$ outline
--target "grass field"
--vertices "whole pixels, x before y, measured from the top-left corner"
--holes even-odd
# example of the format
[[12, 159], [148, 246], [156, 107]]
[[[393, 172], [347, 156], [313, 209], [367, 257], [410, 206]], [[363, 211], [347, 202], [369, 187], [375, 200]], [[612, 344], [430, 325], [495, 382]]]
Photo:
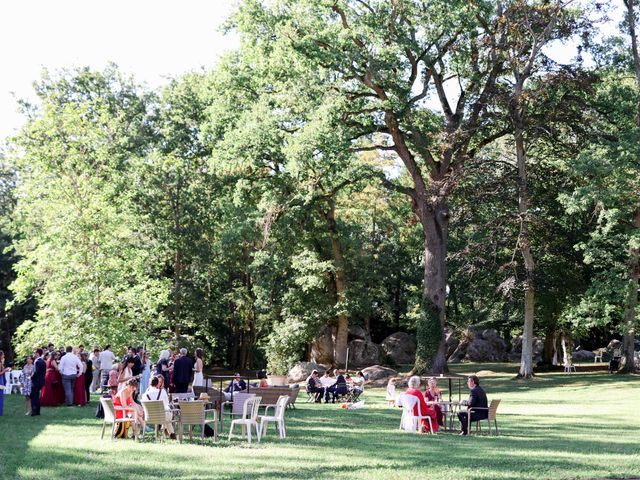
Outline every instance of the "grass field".
[[278, 440], [272, 429], [267, 438], [250, 448], [238, 440], [203, 446], [172, 441], [155, 443], [149, 438], [139, 444], [129, 440], [99, 440], [101, 421], [95, 418], [95, 397], [90, 408], [44, 408], [41, 417], [25, 418], [21, 396], [5, 396], [5, 416], [0, 417], [0, 478], [11, 479], [199, 479], [352, 479], [357, 480], [414, 478], [445, 479], [553, 479], [640, 478], [640, 378], [632, 376], [613, 376], [598, 372], [571, 374], [554, 373], [542, 374], [529, 383], [512, 380], [517, 367], [503, 364], [469, 364], [452, 367], [459, 373], [474, 373], [480, 370], [490, 370], [497, 373], [481, 379], [489, 397], [503, 399], [498, 414], [500, 437], [460, 437], [451, 433], [432, 436], [403, 433], [398, 430], [400, 411], [386, 406], [383, 389], [370, 389], [365, 392], [367, 410], [343, 411], [334, 405], [305, 404], [301, 394], [297, 410], [287, 414], [287, 439]]

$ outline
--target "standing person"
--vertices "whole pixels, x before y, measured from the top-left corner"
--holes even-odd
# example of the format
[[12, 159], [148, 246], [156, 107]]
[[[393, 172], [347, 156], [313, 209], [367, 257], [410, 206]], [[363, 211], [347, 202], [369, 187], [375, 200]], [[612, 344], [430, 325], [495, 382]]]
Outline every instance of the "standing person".
[[134, 360], [134, 364], [132, 370], [133, 376], [141, 375], [143, 368], [143, 363], [141, 355], [143, 355], [143, 349], [141, 346], [136, 348], [135, 347], [131, 349], [131, 355]]
[[78, 357], [73, 353], [73, 349], [71, 346], [67, 346], [66, 353], [60, 361], [59, 369], [62, 376], [62, 383], [65, 395], [66, 406], [72, 406], [74, 401], [74, 390], [77, 378], [82, 374], [83, 367]]
[[135, 361], [132, 357], [127, 357], [124, 363], [119, 366], [118, 387], [118, 391], [121, 391], [126, 386], [128, 381], [134, 377], [133, 373], [133, 369]]
[[117, 358], [113, 352], [111, 345], [106, 345], [103, 351], [99, 354], [100, 376], [101, 388], [106, 388], [108, 382], [109, 372], [113, 369], [113, 365]]
[[47, 372], [47, 368], [45, 362], [42, 357], [43, 353], [43, 349], [37, 349], [34, 353], [35, 358], [33, 372], [31, 376], [31, 392], [30, 396], [31, 400], [31, 416], [40, 416], [40, 400], [41, 390], [45, 384], [45, 376]]
[[[57, 352], [55, 349], [53, 353], [47, 353], [44, 357], [40, 357], [43, 362], [45, 362], [45, 376], [43, 384], [41, 388], [41, 397], [40, 402], [42, 406], [56, 406], [60, 404], [58, 392], [62, 390], [62, 387], [56, 362]], [[32, 396], [32, 405], [33, 403], [33, 394]], [[34, 362], [35, 365], [38, 362]]]
[[20, 379], [22, 394], [25, 398], [26, 406], [26, 411], [25, 415], [29, 416], [31, 413], [31, 400], [30, 398], [32, 387], [31, 375], [33, 374], [34, 366], [34, 357], [30, 355], [26, 357], [26, 362], [22, 369]]
[[85, 377], [87, 370], [87, 365], [84, 360], [87, 358], [85, 352], [79, 354], [80, 356], [80, 374], [77, 376], [74, 388], [73, 403], [78, 406], [84, 406], [88, 401], [86, 393], [86, 388]]
[[158, 362], [156, 366], [156, 374], [163, 376], [164, 380], [164, 386], [168, 389], [170, 377], [170, 373], [169, 360], [171, 352], [168, 348], [165, 350], [161, 351]]
[[5, 373], [11, 372], [11, 368], [4, 368], [4, 352], [0, 349], [0, 416], [4, 415], [3, 414], [4, 391], [6, 387], [5, 382]]
[[468, 377], [467, 384], [470, 391], [470, 395], [468, 400], [464, 402], [468, 407], [467, 411], [457, 413], [461, 424], [461, 430], [460, 435], [468, 435], [469, 410], [475, 407], [480, 408], [479, 410], [471, 411], [471, 416], [470, 421], [474, 422], [488, 418], [488, 404], [486, 394], [479, 384], [479, 380], [477, 376], [473, 375]]
[[100, 362], [99, 357], [100, 351], [98, 347], [94, 347], [93, 352], [89, 360], [91, 361], [92, 367], [92, 382], [90, 386], [90, 392], [97, 392], [98, 388], [101, 377], [100, 372]]
[[93, 383], [94, 372], [93, 363], [87, 352], [84, 352], [81, 356], [81, 360], [85, 365], [84, 380], [86, 401], [88, 404], [90, 400], [91, 387]]
[[145, 392], [148, 387], [151, 375], [151, 371], [152, 365], [148, 351], [143, 351], [142, 356], [142, 371], [140, 383], [140, 392]]
[[204, 386], [203, 373], [203, 352], [201, 348], [197, 348], [195, 352], [196, 356], [196, 359], [194, 367], [194, 373], [193, 386]]
[[186, 393], [190, 382], [191, 382], [192, 374], [194, 369], [193, 362], [187, 355], [188, 352], [186, 348], [180, 348], [180, 356], [174, 361], [173, 378], [173, 382], [175, 386], [175, 393]]

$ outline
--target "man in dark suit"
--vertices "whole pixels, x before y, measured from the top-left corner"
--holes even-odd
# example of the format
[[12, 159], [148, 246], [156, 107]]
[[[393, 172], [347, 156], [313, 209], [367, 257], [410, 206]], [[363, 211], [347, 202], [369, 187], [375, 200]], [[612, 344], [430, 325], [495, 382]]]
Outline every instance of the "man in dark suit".
[[471, 416], [471, 422], [482, 420], [488, 418], [488, 404], [486, 394], [479, 384], [479, 380], [477, 376], [473, 375], [468, 377], [467, 384], [470, 390], [471, 390], [469, 398], [465, 403], [468, 407], [467, 411], [457, 413], [461, 424], [461, 430], [460, 435], [468, 435], [467, 427], [468, 429], [469, 413]]
[[42, 357], [43, 353], [43, 349], [39, 348], [34, 353], [35, 359], [33, 372], [31, 376], [32, 387], [30, 395], [31, 405], [31, 416], [40, 416], [40, 394], [45, 382], [46, 364]]
[[186, 393], [190, 382], [191, 382], [193, 371], [193, 361], [187, 355], [187, 349], [183, 348], [180, 351], [180, 357], [175, 360], [173, 368], [173, 382], [175, 386], [175, 393]]
[[241, 377], [240, 373], [236, 373], [233, 380], [230, 383], [224, 390], [225, 395], [225, 399], [230, 400], [232, 397], [232, 392], [239, 392], [243, 391], [247, 389], [247, 385], [245, 381]]
[[138, 347], [132, 349], [134, 364], [132, 368], [132, 375], [135, 376], [139, 375], [142, 373], [143, 367], [142, 361], [140, 357], [140, 354], [142, 350], [142, 347]]

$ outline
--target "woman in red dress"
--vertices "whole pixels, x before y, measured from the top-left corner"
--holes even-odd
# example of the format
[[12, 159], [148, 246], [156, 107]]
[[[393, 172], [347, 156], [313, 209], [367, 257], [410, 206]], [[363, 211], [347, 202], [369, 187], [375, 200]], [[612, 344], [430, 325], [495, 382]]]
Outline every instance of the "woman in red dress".
[[[428, 388], [425, 392], [424, 396], [427, 402], [433, 402], [442, 401], [442, 395], [441, 391], [437, 386], [437, 382], [435, 378], [431, 377], [428, 381]], [[434, 404], [433, 407], [436, 413], [437, 421], [439, 426], [444, 426], [444, 417], [441, 405], [437, 404]]]
[[[126, 381], [124, 388], [117, 393], [113, 399], [113, 403], [114, 407], [125, 407], [127, 411], [116, 409], [115, 415], [117, 419], [123, 418], [125, 414], [131, 418], [136, 417], [143, 431], [146, 427], [144, 420], [144, 414], [141, 406], [133, 401], [133, 397], [136, 391], [138, 383], [134, 378]], [[126, 437], [127, 432], [124, 431], [117, 435], [120, 437]], [[136, 423], [131, 423], [132, 428], [136, 429]]]
[[61, 391], [64, 398], [64, 394], [56, 360], [56, 353], [47, 354], [46, 364], [45, 383], [41, 393], [41, 406], [57, 406], [61, 404], [60, 399], [60, 393]]
[[84, 406], [87, 402], [85, 384], [85, 374], [87, 366], [85, 361], [80, 361], [83, 366], [83, 370], [81, 374], [76, 379], [74, 390], [74, 399], [73, 403], [78, 406]]
[[[423, 416], [429, 416], [431, 419], [431, 423], [433, 427], [433, 431], [436, 432], [440, 429], [437, 420], [435, 410], [427, 405], [423, 394], [419, 391], [420, 383], [420, 377], [414, 376], [408, 380], [408, 388], [405, 393], [416, 397], [418, 401], [414, 407], [414, 415], [418, 417], [419, 413], [418, 406]], [[425, 419], [421, 419], [421, 432], [429, 432], [429, 422]]]

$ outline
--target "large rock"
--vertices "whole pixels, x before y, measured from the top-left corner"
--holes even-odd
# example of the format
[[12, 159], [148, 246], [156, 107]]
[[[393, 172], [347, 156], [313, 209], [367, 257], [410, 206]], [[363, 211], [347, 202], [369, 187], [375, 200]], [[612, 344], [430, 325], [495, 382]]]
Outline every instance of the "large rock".
[[500, 350], [493, 344], [489, 341], [481, 338], [475, 338], [469, 345], [467, 349], [465, 359], [475, 362], [500, 362], [506, 360], [506, 353], [504, 349]]
[[294, 383], [305, 381], [310, 374], [313, 370], [317, 370], [322, 374], [326, 369], [325, 367], [314, 362], [300, 362], [293, 367], [288, 373], [287, 377], [289, 382]]
[[361, 367], [379, 364], [381, 363], [384, 355], [382, 348], [377, 344], [364, 340], [354, 340], [349, 343], [349, 366]]
[[595, 357], [595, 356], [594, 352], [586, 350], [577, 350], [572, 353], [572, 361], [575, 362], [593, 362]]
[[333, 355], [334, 347], [332, 327], [325, 325], [320, 330], [316, 339], [312, 344], [309, 358], [311, 362], [330, 365], [334, 363], [334, 357]]
[[461, 334], [460, 339], [454, 351], [449, 355], [448, 362], [451, 363], [459, 363], [465, 358], [467, 351], [468, 347], [475, 337], [475, 332], [470, 329], [465, 329]]
[[[517, 362], [521, 360], [522, 346], [522, 336], [517, 336], [512, 339], [511, 344], [511, 349], [508, 355], [508, 360]], [[533, 364], [537, 363], [541, 361], [544, 351], [544, 337], [539, 338], [534, 336], [533, 341]]]
[[497, 362], [506, 361], [507, 357], [506, 351], [507, 349], [506, 342], [503, 340], [495, 329], [486, 329], [488, 330], [477, 331], [472, 341], [468, 344], [465, 359], [476, 362]]
[[361, 326], [357, 325], [350, 325], [348, 330], [348, 334], [349, 340], [353, 340], [357, 339], [362, 340], [371, 341], [371, 337], [368, 331]]
[[397, 375], [396, 371], [390, 368], [378, 365], [374, 365], [363, 369], [362, 372], [368, 382], [373, 382], [381, 380], [385, 380], [389, 378]]
[[415, 363], [416, 343], [412, 336], [403, 332], [396, 332], [383, 340], [381, 344], [382, 348], [387, 356], [396, 364], [406, 364]]

